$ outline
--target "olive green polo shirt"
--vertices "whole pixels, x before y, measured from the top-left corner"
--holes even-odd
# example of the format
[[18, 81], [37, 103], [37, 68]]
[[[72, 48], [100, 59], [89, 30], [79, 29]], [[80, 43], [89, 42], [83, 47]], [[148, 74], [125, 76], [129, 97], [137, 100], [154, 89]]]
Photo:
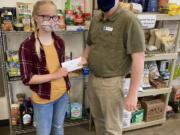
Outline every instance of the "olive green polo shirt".
[[93, 18], [90, 27], [88, 35], [87, 44], [92, 47], [91, 48], [88, 57], [88, 65], [90, 69], [94, 74], [95, 75], [101, 77], [109, 77], [122, 76], [126, 75], [129, 71], [131, 67], [132, 60], [130, 55], [137, 52], [141, 52], [145, 51], [145, 39], [143, 31], [139, 21], [138, 20], [135, 16], [134, 14], [127, 10], [123, 9], [119, 6], [118, 8], [112, 16], [105, 20], [103, 18], [103, 14], [101, 13], [97, 13]]

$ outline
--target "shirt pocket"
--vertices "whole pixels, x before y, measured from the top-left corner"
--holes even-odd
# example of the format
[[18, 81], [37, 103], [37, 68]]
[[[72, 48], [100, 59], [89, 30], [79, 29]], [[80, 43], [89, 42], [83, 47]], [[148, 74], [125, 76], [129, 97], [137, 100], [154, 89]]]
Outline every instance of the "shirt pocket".
[[115, 30], [111, 31], [104, 30], [103, 34], [101, 38], [102, 40], [104, 37], [104, 43], [103, 44], [105, 48], [112, 49], [123, 49], [123, 39], [120, 34], [119, 34], [117, 30], [113, 29]]

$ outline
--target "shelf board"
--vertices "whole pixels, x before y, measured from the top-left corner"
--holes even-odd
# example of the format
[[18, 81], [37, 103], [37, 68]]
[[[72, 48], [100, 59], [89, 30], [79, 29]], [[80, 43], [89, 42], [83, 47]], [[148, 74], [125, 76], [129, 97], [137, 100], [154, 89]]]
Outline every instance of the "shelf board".
[[178, 55], [177, 53], [163, 53], [159, 54], [146, 54], [145, 59], [145, 61], [151, 61], [162, 60], [166, 60], [177, 59]]
[[[139, 15], [156, 15], [158, 21], [162, 21], [169, 20], [177, 21], [180, 20], [180, 15], [176, 15], [174, 16], [166, 14], [164, 14], [156, 12], [142, 12], [144, 13], [135, 14], [136, 16]], [[94, 10], [94, 14], [96, 14], [101, 11], [99, 10]]]
[[35, 127], [31, 126], [27, 126], [23, 127], [20, 125], [16, 126], [13, 126], [13, 132], [16, 134], [21, 134], [28, 133], [35, 132]]
[[[15, 34], [13, 33], [20, 34], [24, 34], [25, 33], [30, 34], [34, 31], [16, 31], [12, 30], [14, 31], [4, 31], [5, 34]], [[56, 34], [63, 34], [74, 33], [78, 33], [83, 32], [85, 31], [55, 31]]]
[[89, 120], [87, 119], [81, 119], [77, 120], [79, 119], [75, 120], [71, 120], [65, 119], [64, 123], [64, 127], [75, 126], [89, 123]]
[[157, 89], [153, 88], [155, 89], [145, 89], [141, 92], [138, 92], [138, 97], [150, 96], [162, 94], [166, 94], [171, 92], [171, 88], [165, 88]]
[[128, 131], [142, 128], [156, 125], [162, 124], [167, 120], [165, 119], [159, 119], [161, 120], [150, 121], [152, 122], [148, 122], [142, 121], [144, 122], [134, 123], [129, 126], [131, 127], [123, 128], [123, 131]]
[[[20, 125], [16, 125], [18, 126], [13, 126], [13, 132], [16, 134], [21, 134], [35, 132], [35, 127], [33, 126], [27, 126], [23, 127]], [[84, 119], [74, 120], [69, 120], [65, 119], [64, 123], [64, 127], [75, 126], [83, 124], [86, 124], [90, 121], [88, 119]]]
[[170, 21], [171, 20], [176, 21], [180, 20], [180, 15], [176, 15], [174, 16], [166, 14], [162, 14], [157, 12], [153, 13], [155, 12], [142, 12], [144, 13], [136, 14], [136, 16], [139, 15], [156, 15], [158, 21], [162, 21], [169, 20]]

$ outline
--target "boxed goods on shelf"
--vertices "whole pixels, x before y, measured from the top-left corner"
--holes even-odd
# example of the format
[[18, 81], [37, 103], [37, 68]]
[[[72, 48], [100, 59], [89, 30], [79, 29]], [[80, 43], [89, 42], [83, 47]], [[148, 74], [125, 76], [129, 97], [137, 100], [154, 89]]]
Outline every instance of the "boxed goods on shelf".
[[166, 88], [167, 86], [166, 82], [165, 82], [161, 79], [157, 78], [159, 79], [150, 80], [151, 85], [158, 89], [162, 88]]
[[142, 110], [138, 110], [132, 113], [131, 122], [134, 123], [140, 122], [144, 120], [144, 109], [140, 109]]
[[13, 17], [12, 13], [7, 11], [6, 9], [3, 14], [2, 12], [1, 14], [1, 18], [0, 18], [2, 25], [3, 30], [12, 31], [13, 29]]
[[18, 115], [19, 105], [17, 104], [12, 104], [11, 107], [11, 117], [12, 125], [17, 125], [18, 123]]
[[123, 121], [122, 122], [123, 128], [126, 128], [130, 126], [131, 122], [131, 112], [126, 110], [125, 108], [123, 111]]
[[58, 13], [59, 19], [57, 23], [58, 24], [56, 29], [59, 30], [65, 30], [66, 27], [64, 14], [63, 14], [62, 10], [58, 10]]
[[171, 35], [170, 34], [170, 30], [166, 28], [162, 28], [160, 29], [156, 29], [146, 30], [144, 31], [146, 44], [147, 44], [146, 49], [147, 47], [147, 51], [154, 52], [152, 51], [157, 51], [165, 53], [170, 53], [174, 51], [175, 43], [174, 45], [175, 41], [175, 37]]
[[7, 62], [8, 66], [8, 74], [10, 81], [11, 79], [11, 78], [15, 77], [19, 77], [20, 76], [20, 72], [19, 67], [20, 69], [19, 60], [18, 51], [8, 50], [7, 53], [7, 60], [8, 64]]
[[71, 103], [71, 118], [72, 120], [77, 119], [81, 119], [82, 117], [82, 104], [80, 103]]
[[172, 88], [172, 97], [174, 101], [179, 101], [180, 99], [180, 87], [178, 88]]
[[131, 123], [135, 123], [140, 122], [144, 120], [144, 109], [142, 107], [140, 100], [138, 100], [137, 106], [137, 110], [134, 112], [132, 112], [131, 121]]
[[152, 100], [142, 100], [142, 108], [144, 108], [145, 112], [145, 121], [147, 121], [147, 122], [156, 120], [161, 119], [165, 116], [164, 115], [165, 107], [164, 109], [165, 104], [162, 100], [158, 99], [154, 99]]
[[33, 108], [32, 101], [30, 97], [26, 98], [24, 93], [19, 93], [15, 96], [18, 98], [18, 101], [13, 104], [11, 104], [11, 121], [13, 126], [21, 126], [19, 127], [24, 128], [24, 126], [32, 126], [33, 122]]
[[180, 99], [180, 86], [179, 81], [180, 83], [180, 77], [176, 78], [178, 79], [173, 80], [172, 85], [172, 90], [171, 97], [172, 101], [179, 101]]

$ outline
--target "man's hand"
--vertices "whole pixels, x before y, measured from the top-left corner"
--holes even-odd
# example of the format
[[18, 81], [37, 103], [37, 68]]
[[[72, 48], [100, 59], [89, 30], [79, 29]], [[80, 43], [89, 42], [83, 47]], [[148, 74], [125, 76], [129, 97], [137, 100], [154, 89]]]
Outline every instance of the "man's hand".
[[82, 66], [87, 64], [87, 59], [86, 58], [82, 56], [81, 58], [81, 62], [77, 65], [79, 66]]
[[136, 105], [137, 107], [137, 96], [135, 95], [131, 95], [127, 94], [129, 95], [125, 98], [124, 105], [124, 106], [127, 111], [129, 111], [133, 112], [137, 110]]

